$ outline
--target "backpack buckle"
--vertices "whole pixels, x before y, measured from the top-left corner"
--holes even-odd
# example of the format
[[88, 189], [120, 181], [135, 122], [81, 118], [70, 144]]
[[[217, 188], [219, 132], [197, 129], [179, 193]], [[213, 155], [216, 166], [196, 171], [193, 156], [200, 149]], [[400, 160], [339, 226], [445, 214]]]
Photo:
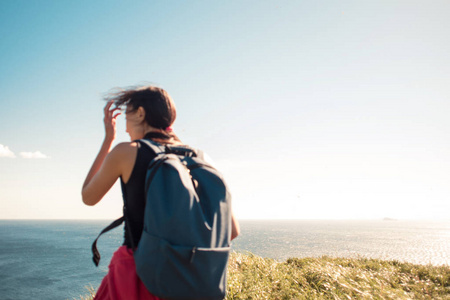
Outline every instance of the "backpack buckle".
[[179, 155], [187, 157], [197, 157], [197, 154], [195, 150], [187, 147], [175, 146], [169, 145], [165, 145], [165, 153], [168, 154], [172, 154]]

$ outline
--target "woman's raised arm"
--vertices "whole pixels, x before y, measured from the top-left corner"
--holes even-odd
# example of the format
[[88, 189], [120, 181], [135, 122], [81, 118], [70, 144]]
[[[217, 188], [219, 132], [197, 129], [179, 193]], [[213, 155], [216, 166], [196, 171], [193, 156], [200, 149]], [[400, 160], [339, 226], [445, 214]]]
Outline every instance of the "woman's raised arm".
[[115, 138], [116, 132], [116, 117], [121, 114], [116, 112], [118, 108], [110, 109], [114, 101], [109, 101], [104, 109], [105, 138], [98, 154], [90, 170], [87, 175], [82, 188], [82, 198], [84, 203], [88, 205], [94, 205], [99, 202], [121, 174], [119, 166], [120, 161], [119, 157], [121, 153], [120, 147], [116, 147], [113, 151], [110, 152], [111, 146]]

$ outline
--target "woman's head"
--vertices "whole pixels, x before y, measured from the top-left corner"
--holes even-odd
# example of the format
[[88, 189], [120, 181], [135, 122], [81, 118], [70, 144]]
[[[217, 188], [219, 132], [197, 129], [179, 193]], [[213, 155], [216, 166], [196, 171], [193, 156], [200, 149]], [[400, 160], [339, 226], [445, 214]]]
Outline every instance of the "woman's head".
[[156, 129], [165, 129], [173, 124], [176, 118], [176, 110], [175, 105], [168, 93], [164, 90], [160, 88], [152, 86], [145, 86], [121, 91], [108, 98], [110, 100], [114, 100], [116, 107], [121, 107], [126, 106], [126, 112], [129, 113], [136, 112], [141, 106], [145, 113], [145, 120], [147, 124]]
[[176, 118], [176, 110], [174, 102], [166, 91], [160, 88], [153, 86], [143, 86], [145, 87], [132, 88], [120, 91], [106, 97], [106, 100], [113, 100], [116, 107], [125, 108], [127, 123], [127, 131], [130, 135], [132, 139], [143, 138], [141, 135], [146, 133], [150, 130], [155, 129], [165, 132], [174, 122]]

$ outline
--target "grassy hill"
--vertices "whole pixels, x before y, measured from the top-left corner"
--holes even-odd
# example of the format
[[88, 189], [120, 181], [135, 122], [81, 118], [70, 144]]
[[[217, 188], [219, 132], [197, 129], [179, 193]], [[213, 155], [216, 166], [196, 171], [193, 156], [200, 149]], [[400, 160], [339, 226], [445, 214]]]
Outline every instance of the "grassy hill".
[[[228, 271], [228, 300], [235, 299], [335, 299], [450, 299], [450, 266], [417, 265], [403, 262], [361, 258], [357, 259], [324, 257], [318, 258], [292, 258], [282, 262], [267, 258], [263, 258], [249, 253], [233, 253], [230, 259]], [[92, 299], [92, 295], [80, 298], [84, 300]]]

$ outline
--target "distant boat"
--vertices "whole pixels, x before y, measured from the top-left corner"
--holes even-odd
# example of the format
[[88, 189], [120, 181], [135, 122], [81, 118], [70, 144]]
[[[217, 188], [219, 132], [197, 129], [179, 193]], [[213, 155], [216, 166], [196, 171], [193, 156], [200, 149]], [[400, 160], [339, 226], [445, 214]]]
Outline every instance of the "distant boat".
[[398, 220], [393, 218], [386, 217], [382, 219], [384, 220], [382, 221], [398, 221]]

